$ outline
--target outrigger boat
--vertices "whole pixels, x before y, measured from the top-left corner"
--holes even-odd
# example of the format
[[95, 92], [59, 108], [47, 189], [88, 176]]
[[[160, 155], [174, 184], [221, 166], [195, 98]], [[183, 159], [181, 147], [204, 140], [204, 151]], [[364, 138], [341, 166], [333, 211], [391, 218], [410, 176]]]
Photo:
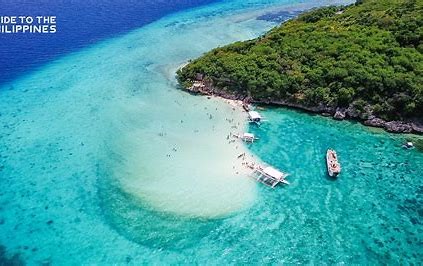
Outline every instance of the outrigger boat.
[[337, 177], [340, 173], [341, 172], [341, 168], [337, 155], [335, 151], [331, 149], [329, 149], [327, 150], [326, 159], [327, 167], [329, 176], [333, 177]]
[[256, 111], [249, 111], [248, 114], [249, 121], [252, 123], [257, 123], [255, 124], [260, 125], [263, 120], [262, 116]]
[[289, 183], [285, 178], [289, 175], [278, 170], [272, 167], [269, 166], [265, 167], [259, 166], [254, 169], [254, 174], [255, 174], [254, 178], [258, 181], [272, 188], [273, 188], [280, 183], [286, 184], [290, 184]]

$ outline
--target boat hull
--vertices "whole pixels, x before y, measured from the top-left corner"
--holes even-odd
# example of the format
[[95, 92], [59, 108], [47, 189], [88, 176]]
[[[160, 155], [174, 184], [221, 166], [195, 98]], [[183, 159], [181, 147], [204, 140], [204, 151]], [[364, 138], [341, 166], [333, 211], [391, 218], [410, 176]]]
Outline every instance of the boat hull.
[[327, 149], [326, 159], [328, 175], [331, 177], [335, 178], [340, 174], [341, 170], [340, 164], [339, 164], [337, 155], [335, 151], [330, 149], [328, 151]]

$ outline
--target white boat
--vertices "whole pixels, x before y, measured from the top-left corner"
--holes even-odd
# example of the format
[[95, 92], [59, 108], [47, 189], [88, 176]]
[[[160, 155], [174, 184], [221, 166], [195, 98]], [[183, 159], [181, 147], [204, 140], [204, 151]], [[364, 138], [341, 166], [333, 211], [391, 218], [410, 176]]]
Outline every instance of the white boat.
[[281, 183], [285, 184], [289, 184], [289, 183], [285, 178], [289, 175], [269, 166], [265, 167], [258, 166], [254, 171], [256, 175], [255, 174], [255, 179], [260, 182], [270, 187], [274, 188], [277, 184]]
[[249, 119], [249, 121], [255, 123], [259, 125], [262, 120], [262, 116], [256, 111], [249, 111], [248, 113]]
[[235, 137], [244, 140], [242, 141], [253, 143], [254, 141], [260, 139], [256, 137], [255, 136], [255, 135], [251, 133], [244, 133], [242, 134], [238, 134], [232, 135]]
[[413, 149], [414, 148], [414, 144], [411, 142], [406, 142], [403, 146], [404, 148], [409, 149]]
[[327, 168], [329, 176], [333, 177], [337, 177], [340, 173], [341, 172], [341, 168], [337, 155], [335, 151], [331, 149], [328, 149], [326, 154], [326, 158]]

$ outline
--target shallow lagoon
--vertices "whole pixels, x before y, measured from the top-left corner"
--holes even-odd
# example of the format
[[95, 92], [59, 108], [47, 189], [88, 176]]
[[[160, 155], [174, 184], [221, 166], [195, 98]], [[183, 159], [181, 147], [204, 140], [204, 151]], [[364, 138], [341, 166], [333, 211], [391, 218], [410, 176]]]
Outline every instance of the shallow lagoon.
[[[233, 159], [246, 147], [227, 144], [227, 131], [242, 131], [243, 115], [222, 101], [192, 96], [175, 89], [174, 71], [180, 64], [214, 47], [238, 40], [253, 38], [276, 24], [254, 18], [264, 14], [286, 10], [293, 11], [309, 7], [310, 1], [302, 1], [297, 5], [289, 5], [292, 1], [231, 1], [175, 14], [118, 39], [113, 39], [55, 61], [34, 74], [21, 78], [0, 90], [1, 149], [0, 244], [7, 246], [8, 256], [18, 253], [29, 263], [52, 262], [56, 264], [161, 262], [174, 263], [244, 263], [277, 262], [299, 263], [314, 262], [421, 262], [421, 205], [423, 157], [417, 150], [405, 151], [400, 148], [402, 137], [368, 129], [350, 122], [339, 122], [284, 109], [269, 109], [263, 112], [270, 121], [259, 128], [250, 128], [262, 139], [253, 146], [248, 146], [255, 155], [289, 173], [292, 185], [271, 190], [253, 182], [232, 166], [239, 162]], [[323, 155], [328, 145], [338, 150], [344, 171], [337, 182], [326, 178]]]
[[[339, 122], [332, 119], [283, 108], [268, 108], [261, 112], [270, 120], [259, 128], [255, 127], [250, 129], [260, 137], [260, 145], [251, 146], [251, 150], [265, 161], [291, 173], [291, 185], [274, 193], [269, 193], [264, 189], [260, 189], [260, 197], [265, 197], [268, 203], [275, 203], [267, 211], [280, 212], [286, 217], [283, 225], [286, 235], [282, 236], [298, 248], [292, 250], [297, 257], [306, 254], [303, 258], [313, 259], [317, 257], [328, 262], [344, 262], [367, 263], [420, 262], [422, 249], [419, 245], [422, 236], [421, 217], [422, 213], [421, 203], [423, 167], [423, 152], [416, 150], [404, 150], [401, 145], [408, 139], [418, 140], [423, 138], [411, 135], [397, 135], [389, 134], [379, 129], [365, 127], [358, 123], [343, 121]], [[334, 148], [338, 153], [342, 167], [342, 172], [338, 179], [329, 178], [326, 171], [325, 154], [327, 148]]]

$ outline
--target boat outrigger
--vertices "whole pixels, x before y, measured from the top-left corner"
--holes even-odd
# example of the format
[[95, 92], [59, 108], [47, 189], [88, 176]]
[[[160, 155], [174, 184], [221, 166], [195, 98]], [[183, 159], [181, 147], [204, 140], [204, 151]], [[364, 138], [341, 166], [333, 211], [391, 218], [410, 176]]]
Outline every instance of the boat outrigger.
[[258, 181], [272, 188], [273, 188], [280, 183], [286, 184], [290, 184], [289, 183], [285, 178], [289, 175], [288, 174], [280, 172], [280, 171], [270, 166], [264, 167], [259, 166], [254, 169], [255, 176], [253, 177]]
[[341, 172], [341, 168], [337, 155], [335, 151], [331, 149], [328, 149], [326, 154], [326, 158], [327, 168], [329, 176], [333, 177], [337, 177], [340, 173]]

